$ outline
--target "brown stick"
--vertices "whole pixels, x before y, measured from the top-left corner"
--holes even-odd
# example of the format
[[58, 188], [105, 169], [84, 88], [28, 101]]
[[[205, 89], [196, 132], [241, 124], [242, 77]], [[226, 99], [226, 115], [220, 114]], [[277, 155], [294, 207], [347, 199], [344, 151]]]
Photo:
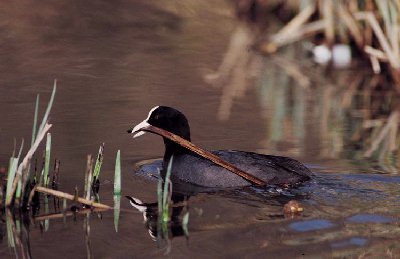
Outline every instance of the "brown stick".
[[[39, 192], [49, 194], [60, 198], [64, 198], [73, 201], [75, 200], [75, 196], [74, 195], [55, 190], [39, 186], [34, 189]], [[112, 209], [112, 207], [104, 204], [98, 203], [82, 198], [78, 197], [77, 200], [80, 203], [91, 206], [97, 208], [108, 209]]]
[[196, 153], [201, 156], [230, 171], [250, 182], [256, 185], [265, 185], [268, 184], [264, 181], [248, 173], [243, 171], [235, 166], [223, 160], [219, 157], [211, 153], [196, 146], [192, 143], [172, 133], [157, 127], [150, 125], [140, 129], [142, 130], [151, 132], [162, 136]]

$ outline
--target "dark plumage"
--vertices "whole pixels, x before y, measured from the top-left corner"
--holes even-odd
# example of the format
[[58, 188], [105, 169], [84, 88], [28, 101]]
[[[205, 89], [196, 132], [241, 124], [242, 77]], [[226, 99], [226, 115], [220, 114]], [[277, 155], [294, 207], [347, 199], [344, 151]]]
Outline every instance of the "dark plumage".
[[[251, 184], [249, 182], [229, 171], [165, 138], [164, 139], [165, 146], [164, 163], [166, 166], [172, 155], [174, 156], [171, 178], [206, 187], [227, 187], [246, 186]], [[287, 157], [266, 155], [249, 152], [230, 150], [222, 150], [212, 152], [224, 160], [270, 184], [285, 185], [294, 185], [311, 179], [312, 174], [308, 168], [296, 160]], [[157, 106], [150, 111], [148, 116], [145, 120], [128, 131], [137, 137], [145, 133], [140, 129], [149, 124], [164, 129], [190, 141], [190, 128], [186, 117], [180, 112], [174, 108], [162, 106]]]

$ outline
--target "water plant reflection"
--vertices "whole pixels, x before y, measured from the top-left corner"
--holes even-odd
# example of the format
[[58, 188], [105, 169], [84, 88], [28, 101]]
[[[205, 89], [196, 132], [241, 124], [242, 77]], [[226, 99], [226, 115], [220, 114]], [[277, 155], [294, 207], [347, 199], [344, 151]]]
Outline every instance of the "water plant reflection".
[[[170, 180], [172, 168], [173, 157], [171, 157], [166, 170], [165, 177], [158, 180], [157, 191], [157, 197], [158, 195], [157, 203], [144, 203], [138, 199], [130, 196], [126, 196], [129, 200], [132, 206], [142, 213], [143, 213], [143, 217], [150, 236], [155, 241], [157, 241], [159, 247], [165, 247], [165, 254], [169, 254], [171, 251], [171, 238], [184, 235], [188, 238], [189, 233], [188, 228], [189, 214], [186, 201], [189, 199], [189, 196], [184, 194], [178, 193], [173, 191], [172, 181]], [[186, 211], [181, 220], [180, 216], [185, 209]]]
[[[245, 37], [234, 32], [223, 60], [216, 73], [205, 76], [206, 81], [223, 88], [219, 108], [218, 117], [223, 120], [229, 119], [234, 101], [239, 97], [251, 86], [255, 86], [262, 114], [266, 121], [265, 139], [260, 142], [259, 152], [278, 154], [283, 151], [285, 155], [312, 157], [322, 159], [335, 159], [342, 158], [354, 160], [377, 161], [383, 171], [397, 173], [399, 166], [398, 160], [399, 152], [399, 114], [397, 102], [398, 98], [390, 81], [382, 74], [376, 75], [365, 69], [365, 64], [357, 62], [351, 68], [344, 70], [318, 66], [307, 57], [308, 53], [303, 44], [293, 44], [281, 49], [279, 54], [271, 55], [264, 57], [253, 50], [251, 55], [254, 60], [258, 59], [256, 67], [247, 64], [240, 67], [236, 61], [239, 57], [237, 52], [249, 55], [247, 50], [252, 43], [248, 41], [245, 42], [239, 38]], [[235, 77], [244, 79], [236, 81]], [[241, 22], [238, 29], [242, 27]]]

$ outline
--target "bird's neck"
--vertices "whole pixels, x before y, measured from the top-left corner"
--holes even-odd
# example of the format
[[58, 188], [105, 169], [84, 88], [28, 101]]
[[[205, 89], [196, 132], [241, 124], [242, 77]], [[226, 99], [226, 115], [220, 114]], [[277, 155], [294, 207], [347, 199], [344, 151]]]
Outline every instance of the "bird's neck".
[[[180, 145], [170, 140], [164, 138], [165, 150], [164, 156], [163, 160], [165, 165], [167, 165], [172, 156], [176, 157], [186, 152], [188, 152], [188, 150]], [[187, 140], [190, 141], [190, 138]]]

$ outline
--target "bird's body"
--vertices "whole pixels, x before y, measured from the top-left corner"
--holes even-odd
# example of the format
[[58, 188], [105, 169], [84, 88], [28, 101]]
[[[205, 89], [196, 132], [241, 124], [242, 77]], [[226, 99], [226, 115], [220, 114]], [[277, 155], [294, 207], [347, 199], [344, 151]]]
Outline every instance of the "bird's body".
[[[266, 155], [249, 152], [230, 150], [212, 151], [212, 153], [242, 170], [260, 179], [269, 184], [284, 185], [298, 183], [309, 179], [309, 170], [299, 162], [293, 159], [285, 157]], [[181, 181], [188, 182], [201, 186], [210, 187], [225, 187], [248, 186], [250, 182], [210, 161], [199, 156], [193, 153], [187, 153], [174, 156], [172, 173], [171, 175], [172, 179], [176, 179]]]
[[[205, 187], [235, 187], [251, 185], [251, 183], [239, 176], [192, 152], [169, 140], [164, 138], [165, 148], [166, 148], [163, 160], [164, 169], [173, 155], [173, 159], [171, 179], [174, 179]], [[251, 152], [228, 150], [223, 150], [211, 152], [240, 169], [262, 180], [268, 184], [285, 185], [294, 185], [311, 179], [312, 174], [307, 167], [296, 160], [287, 157], [259, 154]], [[171, 132], [189, 141], [190, 141], [190, 129], [186, 117], [180, 112], [172, 108], [163, 106], [157, 106], [152, 109], [146, 119], [128, 132], [135, 134], [134, 137], [139, 136], [143, 134], [142, 128], [149, 124]]]

